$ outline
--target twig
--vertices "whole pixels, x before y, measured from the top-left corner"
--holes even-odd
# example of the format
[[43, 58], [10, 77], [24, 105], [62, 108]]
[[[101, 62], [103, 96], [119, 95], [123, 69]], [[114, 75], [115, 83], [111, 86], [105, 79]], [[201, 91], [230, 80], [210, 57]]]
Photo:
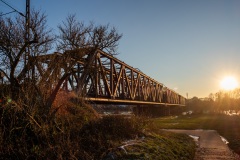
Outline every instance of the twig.
[[[15, 104], [15, 105], [24, 111], [30, 118], [39, 128], [42, 128], [40, 124], [26, 111], [23, 107], [19, 106], [16, 102], [12, 101], [11, 103]], [[25, 104], [25, 106], [26, 106], [26, 105]]]

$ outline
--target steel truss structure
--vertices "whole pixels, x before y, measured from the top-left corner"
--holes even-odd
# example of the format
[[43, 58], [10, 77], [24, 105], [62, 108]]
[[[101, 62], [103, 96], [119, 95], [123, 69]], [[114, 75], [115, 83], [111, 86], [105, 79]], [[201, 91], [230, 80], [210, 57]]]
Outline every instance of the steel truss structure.
[[95, 103], [107, 103], [130, 104], [144, 104], [167, 105], [185, 105], [185, 98], [174, 91], [166, 87], [162, 84], [151, 78], [137, 69], [132, 67], [109, 54], [98, 49], [95, 50], [91, 49], [79, 49], [72, 51], [67, 51], [63, 54], [59, 53], [55, 53], [36, 57], [36, 64], [32, 69], [35, 74], [39, 73], [40, 76], [39, 83], [46, 83], [50, 82], [49, 77], [56, 80], [51, 81], [51, 85], [55, 85], [61, 78], [63, 81], [61, 88], [64, 90], [69, 91], [73, 91], [84, 96], [87, 101], [91, 101]]

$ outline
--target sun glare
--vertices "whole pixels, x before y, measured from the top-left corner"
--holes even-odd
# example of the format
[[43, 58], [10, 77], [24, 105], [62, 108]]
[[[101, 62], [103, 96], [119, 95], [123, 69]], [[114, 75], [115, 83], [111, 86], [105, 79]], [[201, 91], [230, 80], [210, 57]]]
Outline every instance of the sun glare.
[[220, 84], [222, 89], [227, 90], [232, 90], [237, 88], [238, 86], [238, 82], [236, 78], [231, 76], [227, 76], [229, 77], [226, 77], [222, 80]]

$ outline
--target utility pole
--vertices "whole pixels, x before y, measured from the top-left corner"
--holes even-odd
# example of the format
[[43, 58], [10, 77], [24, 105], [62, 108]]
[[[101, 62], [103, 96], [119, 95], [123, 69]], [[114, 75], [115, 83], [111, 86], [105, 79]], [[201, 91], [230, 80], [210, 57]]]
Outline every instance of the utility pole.
[[26, 13], [25, 17], [26, 25], [26, 42], [29, 42], [30, 26], [30, 0], [26, 0]]
[[[30, 66], [29, 62], [31, 54], [30, 52], [31, 52], [30, 48], [30, 44], [34, 43], [38, 43], [38, 41], [35, 33], [34, 36], [32, 40], [30, 40], [31, 36], [30, 38], [30, 24], [31, 20], [30, 7], [30, 0], [26, 0], [26, 12], [25, 19], [26, 27], [25, 25], [26, 29], [25, 27], [26, 32], [25, 39], [25, 43], [27, 44], [26, 48], [25, 59], [25, 65], [27, 68], [27, 76], [29, 80], [30, 78]], [[33, 67], [31, 71], [31, 79], [34, 80], [35, 74], [35, 68]]]
[[25, 43], [27, 44], [26, 49], [25, 57], [24, 62], [26, 67], [27, 64], [27, 74], [28, 78], [30, 78], [29, 75], [29, 66], [28, 62], [30, 53], [29, 43], [30, 39], [30, 0], [26, 0], [26, 8], [25, 21], [26, 25], [25, 28], [26, 26], [25, 31], [26, 31], [25, 35], [26, 33], [25, 38]]

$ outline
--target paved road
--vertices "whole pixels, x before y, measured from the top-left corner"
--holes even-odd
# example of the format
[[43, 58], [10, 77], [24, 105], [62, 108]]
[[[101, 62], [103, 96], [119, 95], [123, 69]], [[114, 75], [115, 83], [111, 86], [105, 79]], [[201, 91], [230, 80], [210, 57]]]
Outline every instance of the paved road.
[[221, 139], [219, 134], [214, 130], [179, 130], [171, 129], [170, 131], [178, 133], [183, 133], [185, 134], [199, 137], [198, 143], [197, 141], [198, 146], [194, 160], [240, 160], [240, 157], [232, 152], [228, 147]]

